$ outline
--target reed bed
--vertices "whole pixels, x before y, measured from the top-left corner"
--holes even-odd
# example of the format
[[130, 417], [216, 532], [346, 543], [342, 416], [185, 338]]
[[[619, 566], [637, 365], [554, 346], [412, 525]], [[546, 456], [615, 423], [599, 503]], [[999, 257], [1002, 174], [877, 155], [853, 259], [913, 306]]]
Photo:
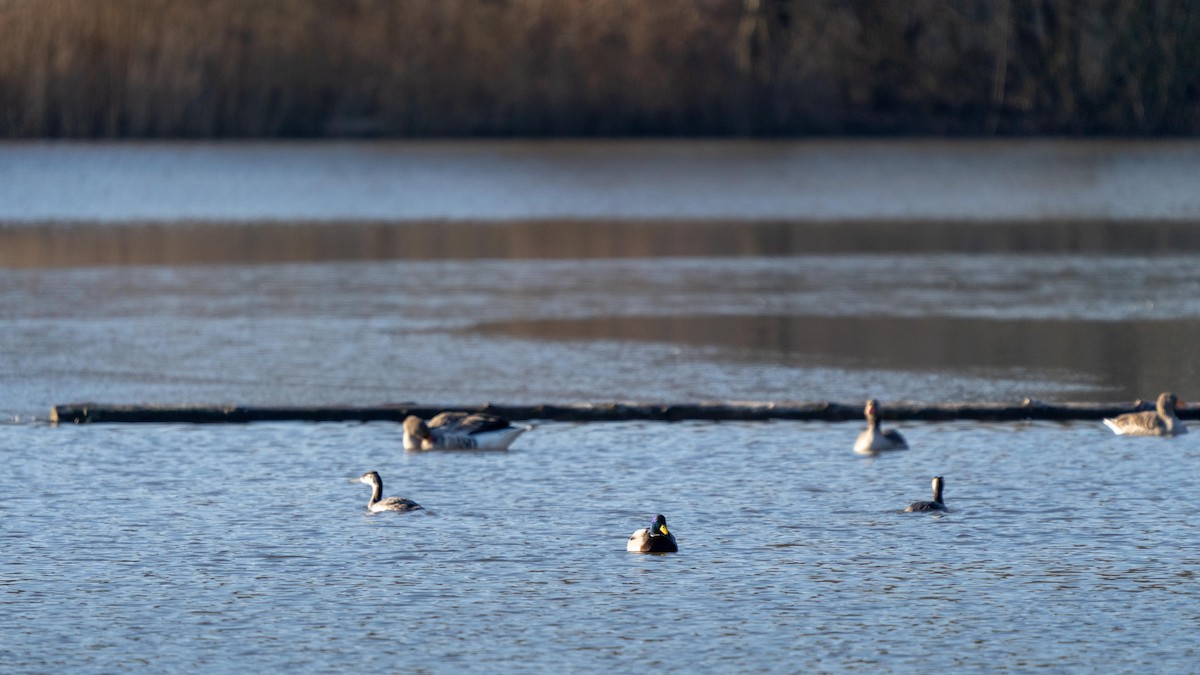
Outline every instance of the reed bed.
[[0, 137], [98, 138], [563, 136], [843, 134], [1191, 134], [1200, 131], [1200, 5], [1182, 0], [918, 0], [900, 3], [881, 0], [186, 0], [0, 0]]

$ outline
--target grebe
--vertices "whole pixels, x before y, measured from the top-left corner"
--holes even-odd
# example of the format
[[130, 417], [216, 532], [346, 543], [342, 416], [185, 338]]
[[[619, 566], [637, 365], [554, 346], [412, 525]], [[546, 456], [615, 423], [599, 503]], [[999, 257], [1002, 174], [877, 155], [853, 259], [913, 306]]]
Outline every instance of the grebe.
[[1145, 411], [1125, 414], [1109, 419], [1102, 420], [1116, 435], [1147, 436], [1172, 436], [1185, 434], [1189, 431], [1186, 426], [1175, 414], [1176, 407], [1187, 407], [1179, 401], [1174, 393], [1164, 392], [1158, 396], [1155, 411]]
[[357, 481], [372, 486], [372, 495], [368, 504], [368, 509], [373, 512], [395, 511], [400, 512], [407, 512], [422, 509], [420, 505], [408, 499], [399, 497], [392, 497], [382, 498], [383, 487], [382, 480], [378, 473], [374, 471], [370, 471], [363, 474]]
[[505, 450], [519, 436], [532, 427], [517, 427], [501, 417], [483, 413], [442, 412], [427, 422], [416, 416], [408, 416], [403, 423], [404, 434], [403, 441], [406, 450], [456, 449]]
[[677, 541], [667, 528], [664, 516], [660, 514], [655, 516], [650, 527], [637, 530], [629, 538], [627, 544], [627, 551], [634, 552], [678, 552]]
[[946, 510], [942, 495], [944, 484], [944, 480], [942, 476], [935, 476], [932, 481], [933, 501], [918, 501], [911, 504], [904, 510], [907, 512], [916, 512], [939, 511]]
[[854, 452], [869, 455], [884, 451], [908, 449], [908, 445], [904, 437], [897, 431], [893, 429], [880, 429], [878, 401], [871, 399], [866, 402], [864, 412], [867, 423], [867, 429], [860, 433], [854, 446]]

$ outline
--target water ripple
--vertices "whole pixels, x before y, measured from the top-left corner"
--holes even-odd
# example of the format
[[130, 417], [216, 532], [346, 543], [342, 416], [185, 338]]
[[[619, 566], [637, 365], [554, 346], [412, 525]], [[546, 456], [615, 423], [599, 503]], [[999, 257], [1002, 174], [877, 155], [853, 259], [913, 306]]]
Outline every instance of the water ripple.
[[[1189, 546], [1198, 523], [1185, 509], [1200, 481], [1193, 437], [1132, 446], [1095, 425], [906, 425], [914, 450], [867, 463], [849, 452], [857, 424], [620, 424], [542, 424], [507, 453], [405, 455], [393, 424], [265, 424], [244, 426], [10, 427], [2, 442], [0, 575], [0, 655], [17, 670], [146, 668], [337, 671], [373, 667], [384, 657], [418, 670], [626, 670], [654, 664], [687, 670], [846, 671], [945, 669], [1187, 670], [1194, 661], [1195, 580], [1200, 561]], [[438, 517], [365, 513], [366, 489], [348, 481], [370, 467], [381, 471], [390, 487], [438, 510]], [[626, 554], [623, 539], [657, 512], [666, 513], [683, 549], [676, 556]], [[925, 497], [931, 474], [946, 474], [949, 513], [939, 518], [899, 511], [910, 500]], [[727, 439], [754, 438], [752, 451]]]

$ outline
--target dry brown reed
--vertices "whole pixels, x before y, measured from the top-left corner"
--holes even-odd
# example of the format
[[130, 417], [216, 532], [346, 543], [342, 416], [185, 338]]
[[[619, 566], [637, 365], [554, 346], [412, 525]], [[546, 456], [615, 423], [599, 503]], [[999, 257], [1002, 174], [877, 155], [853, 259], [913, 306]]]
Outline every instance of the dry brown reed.
[[216, 0], [0, 0], [0, 136], [14, 138], [399, 136], [891, 133], [930, 134], [1189, 134], [1200, 131], [1200, 3], [1177, 0], [911, 0]]

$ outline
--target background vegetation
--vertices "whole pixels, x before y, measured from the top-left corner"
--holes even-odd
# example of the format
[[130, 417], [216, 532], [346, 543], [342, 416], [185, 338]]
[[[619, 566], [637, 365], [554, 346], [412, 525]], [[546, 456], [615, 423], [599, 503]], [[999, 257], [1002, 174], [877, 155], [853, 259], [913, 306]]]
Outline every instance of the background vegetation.
[[1181, 0], [463, 0], [0, 0], [0, 137], [180, 137], [558, 135], [986, 134], [1191, 134], [1200, 131], [1200, 3]]

